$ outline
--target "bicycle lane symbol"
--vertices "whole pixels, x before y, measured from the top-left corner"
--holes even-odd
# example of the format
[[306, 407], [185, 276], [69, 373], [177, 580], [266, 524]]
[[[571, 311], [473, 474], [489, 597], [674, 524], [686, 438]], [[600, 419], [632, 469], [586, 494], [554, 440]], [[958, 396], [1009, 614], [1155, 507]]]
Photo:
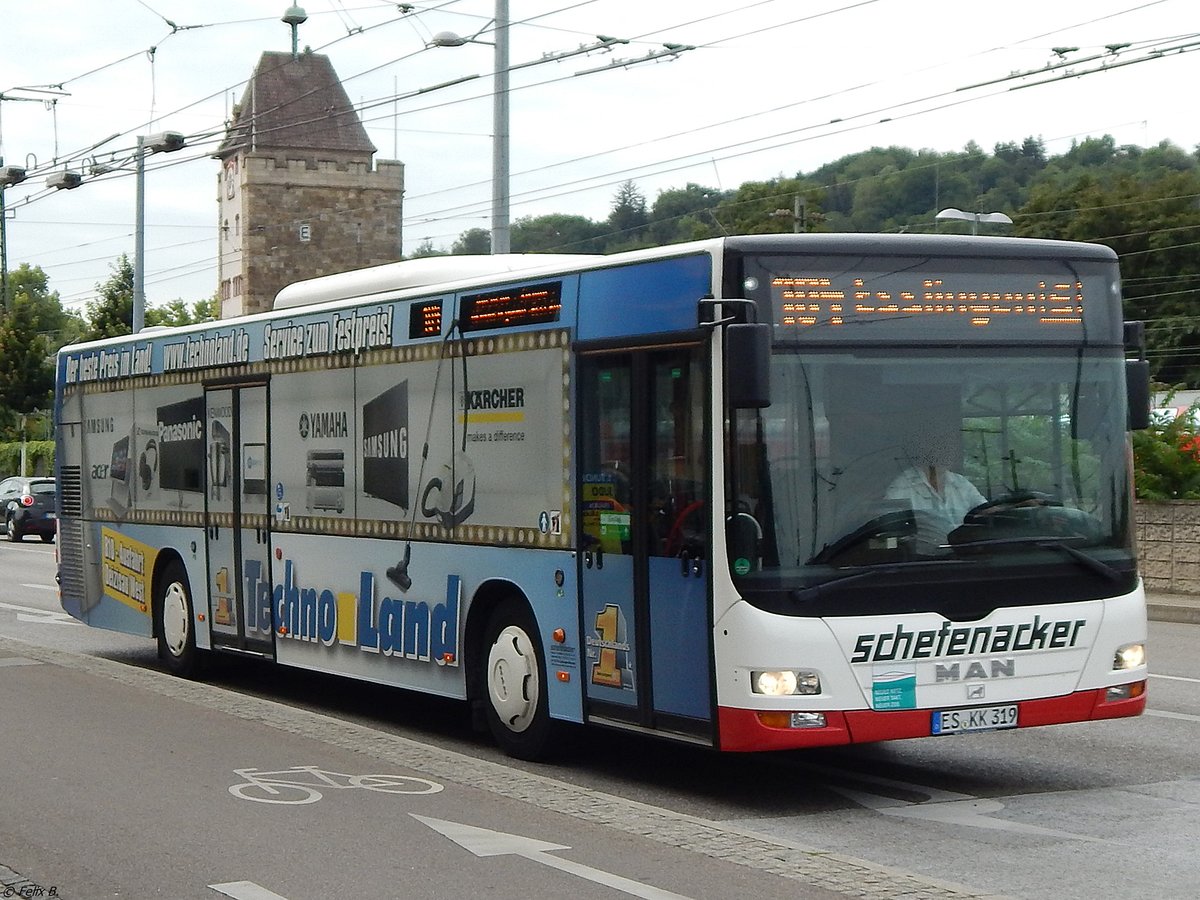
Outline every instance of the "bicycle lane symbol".
[[380, 793], [417, 795], [438, 793], [444, 789], [443, 785], [419, 777], [398, 775], [352, 775], [324, 770], [316, 766], [298, 766], [283, 770], [265, 771], [253, 767], [233, 770], [236, 775], [247, 780], [227, 788], [230, 794], [237, 798], [261, 803], [298, 805], [315, 803], [324, 797], [323, 791], [359, 788]]

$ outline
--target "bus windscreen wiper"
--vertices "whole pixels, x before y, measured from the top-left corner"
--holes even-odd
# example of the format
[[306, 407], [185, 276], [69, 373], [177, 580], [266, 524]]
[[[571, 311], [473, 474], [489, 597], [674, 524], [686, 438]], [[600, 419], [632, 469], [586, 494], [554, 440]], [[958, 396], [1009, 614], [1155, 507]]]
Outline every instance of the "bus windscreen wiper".
[[1027, 546], [1060, 551], [1090, 570], [1115, 583], [1124, 579], [1124, 574], [1106, 563], [1086, 553], [1059, 537], [1053, 536], [1026, 536], [1022, 537], [984, 539], [957, 543], [953, 545], [956, 550], [965, 548], [976, 549], [991, 547], [1016, 546]]
[[928, 570], [932, 567], [942, 571], [948, 566], [970, 566], [969, 562], [965, 560], [941, 559], [934, 561], [926, 560], [879, 565], [840, 574], [815, 584], [793, 590], [790, 597], [794, 602], [803, 603], [818, 599], [825, 590], [835, 585], [840, 586], [851, 582], [881, 575], [894, 575], [907, 569]]

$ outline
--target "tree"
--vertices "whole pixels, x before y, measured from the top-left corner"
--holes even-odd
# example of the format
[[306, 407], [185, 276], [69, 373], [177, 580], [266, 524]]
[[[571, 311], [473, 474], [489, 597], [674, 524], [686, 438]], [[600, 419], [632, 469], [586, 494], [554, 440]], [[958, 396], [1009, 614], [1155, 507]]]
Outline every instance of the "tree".
[[711, 237], [721, 233], [721, 227], [714, 217], [714, 211], [726, 195], [717, 190], [689, 182], [684, 189], [674, 189], [660, 192], [649, 213], [649, 235], [653, 244], [659, 245]]
[[216, 317], [211, 314], [211, 301], [198, 301], [190, 311], [182, 299], [176, 299], [162, 306], [146, 308], [144, 312], [144, 323], [147, 327], [152, 326], [164, 326], [175, 327], [209, 321]]
[[556, 214], [536, 217], [523, 217], [514, 222], [511, 231], [511, 247], [514, 252], [598, 253], [606, 250], [604, 236], [607, 228], [583, 216]]
[[490, 253], [491, 247], [490, 233], [485, 228], [472, 228], [462, 233], [456, 241], [452, 244], [450, 252], [453, 255], [463, 255], [486, 254]]
[[103, 283], [96, 286], [98, 299], [87, 303], [87, 326], [83, 336], [86, 341], [129, 334], [132, 330], [134, 271], [126, 254], [122, 254], [112, 266], [112, 275]]
[[425, 238], [418, 246], [416, 250], [408, 257], [412, 259], [448, 255], [443, 251], [437, 250], [434, 246], [430, 238]]
[[3, 361], [0, 371], [0, 415], [5, 426], [11, 427], [20, 415], [49, 408], [53, 396], [54, 380], [53, 348], [46, 335], [39, 332], [37, 304], [25, 292], [11, 298], [9, 306], [0, 317], [0, 357]]
[[645, 196], [638, 189], [634, 181], [630, 180], [622, 183], [614, 197], [608, 223], [612, 233], [612, 238], [618, 246], [636, 247], [648, 220], [647, 204]]
[[24, 295], [30, 304], [31, 312], [37, 331], [46, 337], [51, 346], [55, 348], [79, 339], [86, 326], [81, 316], [63, 309], [59, 295], [49, 289], [47, 276], [40, 267], [32, 267], [25, 263], [9, 273], [7, 294], [11, 299]]

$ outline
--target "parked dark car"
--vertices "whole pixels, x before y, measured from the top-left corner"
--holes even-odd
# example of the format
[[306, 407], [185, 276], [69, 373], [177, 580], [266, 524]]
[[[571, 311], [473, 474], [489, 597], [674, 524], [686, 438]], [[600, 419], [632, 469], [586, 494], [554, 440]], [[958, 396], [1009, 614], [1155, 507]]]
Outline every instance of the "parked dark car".
[[28, 534], [37, 534], [44, 543], [53, 541], [56, 533], [57, 507], [57, 487], [55, 479], [50, 477], [11, 477], [0, 481], [0, 511], [8, 540], [15, 542], [20, 541]]

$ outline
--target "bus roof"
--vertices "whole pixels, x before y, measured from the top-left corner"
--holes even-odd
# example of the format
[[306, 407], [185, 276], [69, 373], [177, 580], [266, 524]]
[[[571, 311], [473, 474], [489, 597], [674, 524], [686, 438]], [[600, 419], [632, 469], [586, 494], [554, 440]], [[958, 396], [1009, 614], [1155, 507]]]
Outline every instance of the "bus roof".
[[604, 259], [601, 255], [568, 254], [499, 254], [495, 255], [464, 255], [429, 257], [402, 261], [300, 281], [284, 287], [275, 298], [273, 309], [287, 309], [329, 301], [353, 298], [366, 298], [374, 294], [455, 282], [472, 278], [566, 267], [576, 267]]

